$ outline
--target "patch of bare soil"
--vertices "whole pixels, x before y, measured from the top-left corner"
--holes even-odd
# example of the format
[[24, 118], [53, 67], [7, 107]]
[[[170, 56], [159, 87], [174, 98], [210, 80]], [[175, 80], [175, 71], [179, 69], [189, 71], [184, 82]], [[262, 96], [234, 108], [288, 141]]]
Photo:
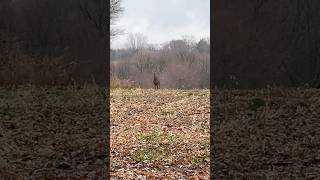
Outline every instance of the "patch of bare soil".
[[273, 89], [271, 90], [243, 91], [215, 91], [212, 96], [213, 110], [214, 117], [213, 117], [211, 137], [213, 144], [211, 151], [212, 155], [212, 178], [217, 179], [319, 179], [320, 175], [320, 90]]
[[0, 87], [0, 179], [105, 179], [107, 165], [107, 140], [105, 123], [107, 118], [106, 113], [104, 97], [104, 89], [96, 87], [83, 87], [79, 89], [75, 87], [70, 87], [65, 89], [53, 88], [21, 87], [16, 89]]
[[111, 90], [111, 105], [110, 109], [111, 121], [111, 179], [209, 179], [209, 149], [210, 145], [209, 138], [210, 133], [209, 124], [210, 109], [209, 98], [209, 90], [151, 90], [134, 89], [130, 90], [118, 89]]

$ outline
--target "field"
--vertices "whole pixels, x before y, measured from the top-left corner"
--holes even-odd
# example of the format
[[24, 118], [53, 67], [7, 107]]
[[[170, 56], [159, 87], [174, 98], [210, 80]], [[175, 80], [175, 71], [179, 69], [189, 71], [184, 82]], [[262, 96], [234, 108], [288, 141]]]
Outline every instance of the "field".
[[107, 138], [105, 124], [107, 116], [103, 88], [94, 87], [42, 88], [38, 88], [31, 86], [25, 86], [17, 88], [0, 88], [0, 179], [98, 179], [105, 175], [107, 158], [106, 143]]
[[[24, 86], [16, 88], [0, 88], [0, 171], [0, 178], [17, 179], [27, 178], [34, 179], [94, 179], [103, 178], [106, 172], [107, 152], [106, 146], [107, 140], [106, 131], [107, 113], [105, 92], [103, 88], [93, 86], [60, 88], [56, 87], [45, 88], [30, 86]], [[112, 179], [128, 179], [138, 177], [171, 177], [208, 177], [209, 169], [209, 90], [182, 91], [155, 90], [111, 90], [111, 154], [112, 158], [111, 167]]]
[[211, 136], [213, 142], [211, 151], [212, 155], [212, 176], [216, 179], [318, 179], [320, 176], [320, 91], [313, 89], [282, 89], [276, 88], [274, 89], [254, 90], [248, 91], [244, 90], [224, 91], [215, 91], [212, 97], [214, 118], [211, 125], [213, 130]]
[[110, 110], [111, 120], [111, 179], [160, 179], [195, 179], [199, 178], [204, 179], [209, 179], [209, 164], [210, 160], [209, 156], [210, 138], [209, 117], [210, 112], [209, 95], [209, 90], [148, 90], [136, 89], [130, 90], [116, 89], [111, 91], [111, 106]]
[[[102, 88], [94, 86], [60, 88], [56, 87], [37, 88], [30, 85], [16, 88], [0, 88], [0, 178], [5, 179], [21, 179], [25, 177], [32, 179], [96, 179], [103, 175], [107, 169], [106, 129], [107, 109], [105, 108], [107, 92]], [[212, 156], [212, 176], [217, 179], [318, 179], [320, 171], [320, 91], [313, 89], [282, 89], [276, 88], [260, 90], [214, 90], [211, 97], [213, 115], [211, 124]], [[209, 179], [209, 90], [165, 90], [113, 89], [111, 93], [111, 127], [111, 179], [198, 179]]]

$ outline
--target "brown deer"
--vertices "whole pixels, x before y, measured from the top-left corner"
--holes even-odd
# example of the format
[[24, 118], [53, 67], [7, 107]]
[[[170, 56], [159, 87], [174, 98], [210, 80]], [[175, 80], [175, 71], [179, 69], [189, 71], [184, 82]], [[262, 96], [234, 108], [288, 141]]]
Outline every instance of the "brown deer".
[[155, 89], [159, 89], [160, 87], [160, 81], [158, 77], [157, 77], [155, 73], [154, 72], [154, 77], [153, 81]]

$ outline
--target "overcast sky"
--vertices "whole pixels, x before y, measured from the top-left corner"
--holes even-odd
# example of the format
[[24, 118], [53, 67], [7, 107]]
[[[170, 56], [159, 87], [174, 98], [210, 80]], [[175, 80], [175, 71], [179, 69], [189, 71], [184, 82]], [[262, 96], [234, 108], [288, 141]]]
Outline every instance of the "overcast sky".
[[144, 34], [148, 38], [148, 42], [154, 44], [160, 44], [167, 41], [175, 39], [179, 39], [184, 35], [193, 35], [197, 40], [210, 36], [210, 0], [123, 0], [122, 6], [124, 7], [124, 12], [117, 23], [117, 27], [123, 29], [125, 34], [119, 37], [111, 43], [111, 48], [123, 48], [126, 38], [126, 33], [137, 32]]

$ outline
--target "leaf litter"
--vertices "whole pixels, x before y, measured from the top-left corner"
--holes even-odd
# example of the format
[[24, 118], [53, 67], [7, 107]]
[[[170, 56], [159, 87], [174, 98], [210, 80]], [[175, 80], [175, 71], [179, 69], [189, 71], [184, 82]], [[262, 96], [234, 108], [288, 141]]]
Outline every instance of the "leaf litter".
[[211, 150], [212, 154], [212, 177], [215, 179], [319, 179], [320, 173], [320, 91], [316, 89], [293, 89], [271, 88], [273, 89], [253, 90], [226, 90], [214, 91], [213, 96], [213, 114], [215, 115], [213, 119], [211, 137], [214, 143]]
[[113, 89], [111, 92], [110, 106], [111, 124], [111, 179], [209, 179], [209, 149], [210, 145], [209, 138], [209, 116], [210, 112], [209, 95], [209, 90], [163, 90], [141, 89]]
[[105, 108], [105, 92], [103, 88], [92, 86], [86, 86], [79, 88], [73, 86], [64, 88], [52, 87], [21, 86], [17, 88], [0, 87], [0, 135], [0, 179], [105, 179], [107, 155], [106, 145], [107, 137], [105, 131], [106, 129], [104, 124], [107, 114]]

